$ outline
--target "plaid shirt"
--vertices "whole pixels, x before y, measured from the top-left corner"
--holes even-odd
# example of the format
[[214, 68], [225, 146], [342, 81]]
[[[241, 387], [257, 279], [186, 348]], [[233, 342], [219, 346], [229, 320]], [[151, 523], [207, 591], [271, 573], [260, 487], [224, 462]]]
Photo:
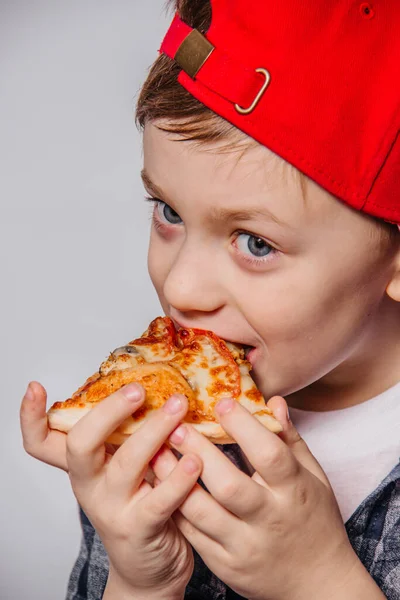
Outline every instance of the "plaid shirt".
[[[388, 600], [400, 600], [400, 462], [374, 491], [362, 503], [347, 522], [346, 527], [350, 541], [357, 554]], [[84, 513], [80, 511], [83, 536], [79, 555], [73, 568], [68, 585], [67, 600], [102, 600], [108, 574], [108, 561], [106, 552], [98, 536]], [[244, 600], [229, 588], [209, 570], [197, 553], [195, 553], [195, 568], [185, 594], [185, 600]], [[242, 471], [248, 472], [238, 445], [228, 445], [219, 447]]]

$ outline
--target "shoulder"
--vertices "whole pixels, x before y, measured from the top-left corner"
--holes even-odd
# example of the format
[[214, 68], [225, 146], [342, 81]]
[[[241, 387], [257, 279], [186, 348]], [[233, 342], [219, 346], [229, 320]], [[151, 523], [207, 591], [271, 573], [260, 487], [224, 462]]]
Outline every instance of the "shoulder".
[[351, 542], [361, 561], [389, 600], [397, 600], [400, 587], [400, 539], [399, 535], [400, 521], [400, 462], [393, 469], [389, 474], [358, 508], [346, 524], [348, 535]]

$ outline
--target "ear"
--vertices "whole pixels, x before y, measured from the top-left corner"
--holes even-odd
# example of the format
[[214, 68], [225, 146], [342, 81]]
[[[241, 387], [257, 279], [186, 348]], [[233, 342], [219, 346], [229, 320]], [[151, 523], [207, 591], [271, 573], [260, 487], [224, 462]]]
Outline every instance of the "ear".
[[[400, 302], [400, 242], [399, 247], [395, 255], [394, 260], [394, 271], [390, 280], [386, 288], [386, 291], [389, 297], [395, 301]], [[399, 239], [400, 237], [400, 225], [399, 227]]]

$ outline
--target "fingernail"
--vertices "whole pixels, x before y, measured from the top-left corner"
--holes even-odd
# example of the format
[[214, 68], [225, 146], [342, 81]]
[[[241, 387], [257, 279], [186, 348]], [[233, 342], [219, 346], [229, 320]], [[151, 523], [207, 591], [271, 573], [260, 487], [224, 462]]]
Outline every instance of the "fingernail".
[[131, 383], [121, 388], [121, 391], [125, 397], [129, 400], [133, 402], [137, 402], [140, 401], [141, 397], [141, 390], [139, 386], [135, 383]]
[[289, 408], [287, 408], [287, 420], [290, 424], [291, 419], [290, 415]]
[[24, 396], [28, 401], [32, 401], [34, 396], [32, 389], [31, 388], [29, 383], [28, 386]]
[[217, 403], [216, 408], [217, 413], [221, 415], [228, 413], [234, 406], [235, 402], [233, 399], [229, 398], [223, 398]]
[[182, 425], [181, 425], [176, 429], [175, 429], [173, 433], [170, 435], [169, 439], [173, 444], [178, 445], [183, 441], [185, 437], [187, 432], [186, 428]]
[[175, 414], [181, 411], [182, 407], [182, 401], [179, 395], [172, 395], [164, 405], [163, 407], [164, 411], [168, 414]]
[[189, 457], [185, 457], [183, 461], [183, 468], [186, 473], [190, 475], [191, 475], [199, 471], [199, 464], [193, 458]]

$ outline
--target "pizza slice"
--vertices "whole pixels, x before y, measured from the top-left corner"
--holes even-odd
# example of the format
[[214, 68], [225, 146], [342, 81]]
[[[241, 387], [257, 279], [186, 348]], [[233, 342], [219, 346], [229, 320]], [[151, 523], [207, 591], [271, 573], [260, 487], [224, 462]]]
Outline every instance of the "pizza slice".
[[270, 411], [250, 375], [251, 364], [245, 360], [244, 348], [237, 344], [220, 339], [213, 332], [196, 329], [176, 329], [170, 317], [157, 317], [142, 336], [113, 351], [101, 365], [99, 371], [93, 375], [66, 401], [54, 403], [48, 412], [49, 427], [65, 432], [69, 431], [75, 423], [98, 403], [126, 384], [136, 381], [146, 389], [146, 402], [108, 438], [107, 442], [120, 445], [151, 416], [152, 412], [160, 408], [173, 393], [183, 394], [188, 398], [189, 409], [184, 421], [190, 423], [200, 432], [216, 444], [234, 443], [218, 422], [214, 414], [214, 408], [219, 399], [230, 396], [244, 406], [265, 426], [273, 432], [282, 431], [281, 426]]

